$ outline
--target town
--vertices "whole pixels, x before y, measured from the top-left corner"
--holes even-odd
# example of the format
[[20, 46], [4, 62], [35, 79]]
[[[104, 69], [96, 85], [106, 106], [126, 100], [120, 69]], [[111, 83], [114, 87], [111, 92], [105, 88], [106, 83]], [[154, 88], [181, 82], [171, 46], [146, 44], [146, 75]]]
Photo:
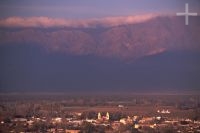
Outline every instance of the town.
[[192, 132], [200, 132], [200, 112], [199, 96], [161, 96], [145, 96], [141, 95], [137, 96], [111, 96], [113, 97], [103, 96], [96, 97], [70, 96], [66, 97], [65, 95], [55, 96], [50, 95], [40, 96], [36, 99], [32, 99], [30, 95], [26, 95], [22, 97], [18, 95], [1, 95], [0, 114], [0, 132], [11, 132], [16, 133], [21, 132], [31, 133], [35, 132], [64, 133], [119, 133], [117, 132], [130, 133], [157, 132], [166, 133], [181, 132], [179, 133]]

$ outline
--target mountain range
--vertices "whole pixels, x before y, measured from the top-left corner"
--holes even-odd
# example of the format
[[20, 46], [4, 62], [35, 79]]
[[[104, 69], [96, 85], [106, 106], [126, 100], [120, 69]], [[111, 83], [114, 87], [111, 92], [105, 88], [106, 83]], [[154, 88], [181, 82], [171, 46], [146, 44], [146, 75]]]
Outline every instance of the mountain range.
[[125, 24], [114, 26], [107, 26], [99, 24], [91, 27], [50, 27], [46, 28], [42, 27], [0, 27], [0, 88], [2, 92], [17, 91], [106, 91], [118, 90], [121, 91], [145, 91], [180, 90], [197, 90], [200, 86], [200, 22], [200, 17], [191, 17], [189, 25], [186, 26], [182, 17], [166, 16], [163, 17], [159, 16], [148, 20], [132, 24]]

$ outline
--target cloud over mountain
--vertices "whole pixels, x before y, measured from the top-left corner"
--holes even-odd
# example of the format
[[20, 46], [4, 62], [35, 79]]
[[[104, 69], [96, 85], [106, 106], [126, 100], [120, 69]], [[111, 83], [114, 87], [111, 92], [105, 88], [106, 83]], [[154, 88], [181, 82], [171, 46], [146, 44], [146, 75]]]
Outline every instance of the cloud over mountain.
[[112, 26], [117, 26], [127, 24], [133, 24], [142, 22], [146, 21], [155, 17], [156, 15], [151, 14], [147, 14], [145, 15], [127, 16], [113, 17], [99, 18], [87, 19], [77, 20], [63, 19], [44, 17], [30, 17], [26, 18], [18, 17], [11, 17], [3, 19], [0, 20], [0, 26], [3, 27], [42, 27], [46, 28], [57, 27], [95, 27], [100, 25], [101, 26], [107, 27]]

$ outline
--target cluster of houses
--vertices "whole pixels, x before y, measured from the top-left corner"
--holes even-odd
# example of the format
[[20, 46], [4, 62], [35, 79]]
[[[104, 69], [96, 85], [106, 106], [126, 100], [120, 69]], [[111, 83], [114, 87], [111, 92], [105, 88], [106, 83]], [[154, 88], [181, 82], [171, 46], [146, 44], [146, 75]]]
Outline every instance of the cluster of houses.
[[[59, 125], [57, 124], [65, 123], [69, 124], [73, 127], [76, 127], [73, 129], [74, 128], [69, 129], [65, 128], [66, 129], [61, 128], [57, 128], [53, 127], [48, 129], [48, 132], [60, 132], [73, 133], [77, 133], [80, 131], [79, 129], [85, 121], [95, 126], [99, 126], [98, 125], [102, 126], [109, 127], [113, 130], [118, 130], [121, 125], [131, 124], [134, 128], [142, 131], [143, 128], [146, 127], [154, 129], [161, 127], [167, 126], [168, 125], [172, 125], [178, 127], [186, 127], [184, 128], [188, 130], [186, 131], [195, 131], [200, 131], [200, 121], [193, 121], [189, 119], [184, 120], [182, 119], [170, 119], [166, 117], [165, 118], [160, 116], [151, 117], [147, 117], [135, 116], [131, 117], [129, 116], [125, 118], [121, 118], [120, 120], [116, 121], [111, 121], [109, 112], [108, 112], [104, 115], [103, 116], [101, 112], [99, 112], [96, 119], [76, 119], [82, 114], [80, 113], [74, 113], [74, 115], [76, 115], [71, 118], [65, 118], [57, 117], [51, 118], [49, 122], [54, 125]], [[34, 123], [41, 122], [46, 122], [48, 121], [46, 117], [39, 118], [35, 117], [30, 118], [32, 119], [20, 118], [12, 118], [11, 122], [16, 124], [20, 123], [28, 126], [32, 126]], [[157, 113], [161, 113], [167, 114], [172, 113], [168, 110], [158, 110]], [[1, 120], [1, 125], [5, 124], [5, 122]]]
[[169, 114], [172, 113], [168, 110], [163, 110], [165, 109], [161, 110], [157, 110], [157, 113], [165, 114]]

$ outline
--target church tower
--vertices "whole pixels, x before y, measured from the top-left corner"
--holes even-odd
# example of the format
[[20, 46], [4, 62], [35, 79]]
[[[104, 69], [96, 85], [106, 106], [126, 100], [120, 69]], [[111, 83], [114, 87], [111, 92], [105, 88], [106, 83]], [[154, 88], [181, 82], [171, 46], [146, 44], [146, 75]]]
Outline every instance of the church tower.
[[99, 111], [98, 116], [98, 118], [99, 120], [103, 118], [101, 118], [101, 113]]
[[109, 120], [109, 116], [110, 118], [108, 111], [106, 114], [106, 120]]

